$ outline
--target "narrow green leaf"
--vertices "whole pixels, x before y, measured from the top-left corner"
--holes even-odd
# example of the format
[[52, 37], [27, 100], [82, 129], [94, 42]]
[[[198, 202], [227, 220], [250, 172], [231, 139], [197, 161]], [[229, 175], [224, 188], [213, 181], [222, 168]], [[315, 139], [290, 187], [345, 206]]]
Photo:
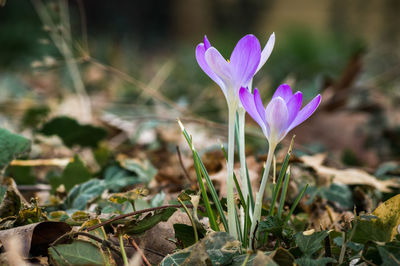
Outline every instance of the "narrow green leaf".
[[287, 172], [283, 187], [281, 194], [278, 210], [278, 217], [281, 218], [284, 205], [286, 197], [288, 186], [290, 178], [290, 168], [288, 168], [288, 172]]
[[207, 193], [202, 177], [202, 172], [200, 164], [198, 161], [198, 156], [196, 156], [197, 152], [195, 151], [193, 146], [192, 143], [191, 138], [179, 120], [178, 121], [178, 122], [182, 130], [182, 134], [183, 134], [188, 144], [192, 151], [192, 157], [193, 157], [196, 174], [199, 186], [205, 206], [206, 210], [210, 223], [210, 227], [215, 231], [219, 231], [219, 227], [214, 216], [209, 199]]
[[284, 221], [284, 224], [285, 226], [293, 213], [298, 204], [304, 195], [304, 194], [308, 187], [308, 184], [306, 184], [306, 185], [299, 194], [296, 198], [293, 204], [292, 205], [290, 210]]
[[287, 153], [286, 155], [283, 163], [278, 177], [277, 184], [276, 183], [275, 188], [273, 191], [272, 201], [270, 211], [270, 215], [273, 215], [274, 213], [275, 208], [275, 204], [277, 200], [278, 195], [281, 188], [283, 179], [287, 171], [288, 163], [289, 165], [289, 160], [291, 156], [293, 144], [294, 144], [294, 140], [295, 136], [293, 136]]

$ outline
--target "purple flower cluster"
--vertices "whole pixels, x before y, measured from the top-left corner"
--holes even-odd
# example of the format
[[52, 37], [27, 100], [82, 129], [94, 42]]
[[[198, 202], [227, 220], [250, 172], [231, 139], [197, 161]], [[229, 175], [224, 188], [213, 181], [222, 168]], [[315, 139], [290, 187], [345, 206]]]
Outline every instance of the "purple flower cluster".
[[275, 37], [273, 33], [262, 52], [261, 47], [257, 38], [253, 35], [250, 34], [245, 36], [238, 42], [231, 55], [229, 60], [225, 59], [216, 48], [212, 46], [206, 36], [204, 38], [204, 42], [197, 45], [196, 50], [196, 58], [198, 63], [204, 72], [215, 82], [220, 86], [228, 102], [228, 105], [238, 102], [238, 92], [241, 87], [248, 87], [257, 71], [264, 65], [271, 53], [275, 42]]
[[196, 48], [196, 58], [198, 63], [204, 72], [215, 82], [220, 86], [228, 102], [228, 106], [233, 105], [236, 109], [240, 100], [241, 104], [249, 114], [261, 127], [270, 144], [277, 144], [286, 136], [289, 131], [307, 119], [317, 108], [321, 100], [321, 96], [317, 95], [311, 102], [301, 109], [303, 97], [301, 92], [297, 92], [293, 94], [289, 85], [283, 84], [279, 86], [266, 108], [263, 106], [259, 92], [256, 88], [253, 95], [249, 92], [253, 77], [265, 63], [271, 54], [275, 41], [275, 34], [271, 35], [266, 45], [262, 51], [258, 39], [253, 35], [250, 34], [245, 36], [238, 42], [231, 55], [228, 61], [221, 55], [217, 49], [212, 46], [205, 35], [204, 42], [199, 44]]
[[286, 84], [283, 84], [278, 87], [266, 108], [264, 108], [260, 95], [257, 89], [255, 89], [253, 94], [243, 87], [240, 90], [240, 99], [243, 106], [249, 115], [259, 124], [262, 129], [264, 134], [271, 145], [276, 145], [286, 136], [288, 132], [309, 118], [317, 108], [321, 101], [321, 97], [319, 94], [302, 109], [301, 109], [303, 97], [301, 92], [299, 91], [293, 94], [290, 86]]

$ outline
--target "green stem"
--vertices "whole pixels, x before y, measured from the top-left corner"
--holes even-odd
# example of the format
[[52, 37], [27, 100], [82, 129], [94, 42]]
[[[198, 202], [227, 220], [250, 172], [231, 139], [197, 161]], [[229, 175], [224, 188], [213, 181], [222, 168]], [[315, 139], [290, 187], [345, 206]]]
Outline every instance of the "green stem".
[[259, 223], [260, 222], [262, 207], [263, 198], [265, 189], [267, 182], [270, 169], [276, 145], [271, 145], [271, 143], [270, 142], [269, 147], [268, 156], [265, 167], [260, 187], [259, 191], [256, 194], [256, 199], [255, 206], [252, 218], [252, 223], [251, 227], [250, 234], [249, 248], [252, 249], [254, 238], [256, 234], [255, 230]]
[[235, 126], [236, 106], [229, 106], [229, 114], [228, 137], [228, 153], [227, 174], [228, 172], [227, 179], [227, 196], [228, 218], [228, 224], [229, 232], [236, 240], [238, 236], [235, 217], [236, 209], [234, 202], [233, 186], [234, 188], [233, 179], [234, 155], [234, 146]]
[[178, 197], [177, 199], [180, 203], [184, 209], [188, 216], [192, 224], [193, 229], [194, 231], [195, 243], [199, 242], [198, 241], [198, 234], [196, 225], [194, 220], [188, 209], [182, 200]]
[[125, 250], [123, 242], [123, 234], [120, 233], [119, 235], [119, 239], [120, 245], [121, 253], [124, 263], [125, 266], [128, 266], [129, 264], [127, 256]]

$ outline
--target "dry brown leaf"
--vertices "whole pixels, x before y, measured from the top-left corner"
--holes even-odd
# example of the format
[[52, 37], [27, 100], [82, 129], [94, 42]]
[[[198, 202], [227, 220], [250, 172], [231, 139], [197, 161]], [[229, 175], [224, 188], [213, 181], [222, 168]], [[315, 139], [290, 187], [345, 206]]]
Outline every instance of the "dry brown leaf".
[[[259, 187], [259, 184], [258, 180], [260, 179], [261, 175], [260, 173], [261, 169], [261, 163], [256, 162], [254, 156], [250, 156], [246, 158], [250, 180], [252, 187], [253, 192], [258, 191]], [[210, 174], [210, 178], [215, 184], [219, 189], [219, 193], [220, 197], [222, 197], [226, 196], [226, 185], [227, 167], [225, 162], [222, 169], [216, 173], [214, 174]], [[234, 171], [239, 183], [240, 183], [240, 165], [238, 162], [235, 166], [235, 167]]]
[[335, 183], [350, 185], [367, 185], [375, 188], [383, 192], [391, 192], [393, 187], [400, 187], [400, 183], [394, 179], [380, 180], [363, 170], [354, 168], [342, 169], [337, 169], [321, 165], [323, 162], [327, 154], [317, 154], [312, 156], [304, 156], [300, 157], [300, 160], [307, 165], [313, 168], [317, 173], [317, 175], [323, 176], [328, 178], [332, 178], [332, 182]]
[[12, 236], [17, 236], [23, 239], [21, 249], [21, 253], [24, 257], [28, 257], [29, 253], [38, 254], [45, 254], [47, 251], [48, 245], [54, 241], [59, 237], [72, 229], [68, 224], [62, 222], [39, 222], [41, 223], [36, 223], [5, 230], [0, 231], [0, 240], [5, 247], [6, 251], [10, 248], [13, 249], [8, 244], [7, 240]]

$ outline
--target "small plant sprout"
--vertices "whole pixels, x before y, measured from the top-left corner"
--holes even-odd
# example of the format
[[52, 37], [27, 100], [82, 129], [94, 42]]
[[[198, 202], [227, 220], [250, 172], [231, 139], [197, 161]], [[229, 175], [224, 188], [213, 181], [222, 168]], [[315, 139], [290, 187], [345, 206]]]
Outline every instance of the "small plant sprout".
[[234, 188], [233, 176], [234, 156], [234, 146], [235, 120], [237, 109], [239, 105], [239, 90], [242, 86], [246, 86], [250, 83], [260, 64], [261, 56], [261, 47], [257, 38], [253, 35], [246, 35], [239, 41], [233, 51], [229, 60], [225, 59], [216, 48], [212, 47], [206, 36], [204, 39], [204, 43], [200, 43], [196, 48], [196, 58], [199, 65], [206, 74], [220, 86], [227, 100], [229, 114], [228, 125], [228, 138], [227, 195], [228, 217], [228, 224], [229, 232], [233, 237], [238, 238], [236, 220], [236, 208], [234, 202], [233, 188]]
[[284, 83], [278, 87], [266, 108], [264, 108], [259, 92], [256, 88], [253, 94], [243, 87], [240, 90], [240, 99], [244, 108], [249, 114], [260, 126], [269, 143], [268, 157], [266, 162], [264, 171], [259, 190], [256, 194], [255, 208], [252, 217], [252, 223], [250, 232], [251, 244], [254, 237], [256, 226], [260, 221], [263, 197], [273, 156], [277, 145], [288, 133], [288, 132], [311, 116], [321, 102], [321, 97], [319, 94], [302, 109], [302, 94], [300, 91], [293, 94], [290, 86]]

